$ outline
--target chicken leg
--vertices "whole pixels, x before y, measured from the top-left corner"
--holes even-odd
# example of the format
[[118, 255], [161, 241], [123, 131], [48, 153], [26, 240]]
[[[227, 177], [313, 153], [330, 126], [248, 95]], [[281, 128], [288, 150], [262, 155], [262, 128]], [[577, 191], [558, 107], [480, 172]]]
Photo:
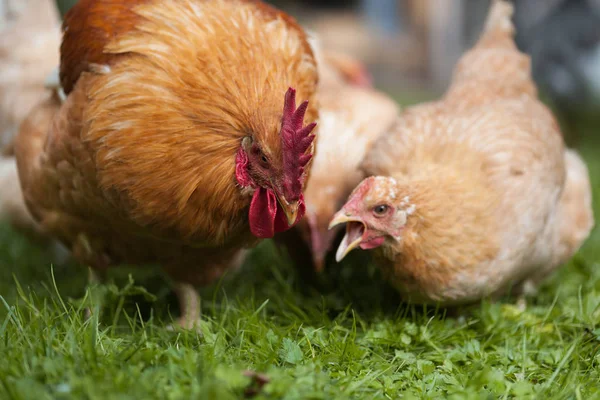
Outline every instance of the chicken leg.
[[197, 291], [193, 285], [181, 282], [176, 282], [173, 287], [179, 301], [181, 315], [176, 324], [185, 329], [194, 329], [199, 332], [201, 317], [201, 300]]

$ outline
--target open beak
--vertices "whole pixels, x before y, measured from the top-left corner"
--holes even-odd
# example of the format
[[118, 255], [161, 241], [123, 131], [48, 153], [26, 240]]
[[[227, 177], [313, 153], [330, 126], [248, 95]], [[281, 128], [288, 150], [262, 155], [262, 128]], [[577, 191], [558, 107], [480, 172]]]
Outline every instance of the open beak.
[[286, 217], [288, 224], [290, 227], [294, 225], [296, 221], [298, 215], [299, 205], [299, 201], [291, 202], [293, 203], [288, 203], [286, 199], [282, 196], [277, 195], [278, 202]]
[[344, 210], [340, 210], [333, 218], [329, 225], [329, 230], [340, 224], [346, 223], [346, 233], [340, 244], [336, 253], [336, 261], [339, 262], [351, 251], [360, 245], [361, 242], [366, 231], [366, 227], [363, 221], [359, 218], [350, 216]]

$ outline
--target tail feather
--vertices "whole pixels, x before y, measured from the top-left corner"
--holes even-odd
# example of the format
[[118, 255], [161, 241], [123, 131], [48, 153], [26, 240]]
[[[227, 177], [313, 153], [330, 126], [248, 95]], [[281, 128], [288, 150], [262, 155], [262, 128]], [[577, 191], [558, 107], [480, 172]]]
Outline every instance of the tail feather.
[[514, 9], [513, 5], [504, 0], [495, 0], [492, 5], [488, 14], [482, 35], [477, 47], [499, 47], [516, 48], [514, 41], [515, 29], [512, 20]]
[[519, 51], [514, 41], [515, 29], [511, 19], [513, 14], [513, 6], [505, 0], [495, 0], [492, 4], [484, 29], [479, 40], [475, 46], [461, 58], [455, 70], [452, 86], [446, 96], [461, 107], [468, 107], [474, 105], [481, 105], [490, 100], [496, 100], [502, 98], [518, 98], [525, 94], [532, 97], [537, 96], [537, 91], [531, 75], [531, 63], [529, 57]]

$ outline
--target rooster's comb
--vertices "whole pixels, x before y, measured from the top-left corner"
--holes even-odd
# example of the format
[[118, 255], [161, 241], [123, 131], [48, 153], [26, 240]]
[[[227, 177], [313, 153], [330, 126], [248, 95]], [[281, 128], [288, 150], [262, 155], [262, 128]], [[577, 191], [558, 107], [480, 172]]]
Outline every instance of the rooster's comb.
[[312, 132], [316, 125], [315, 122], [303, 127], [303, 121], [308, 105], [308, 101], [305, 101], [296, 109], [296, 91], [290, 87], [286, 93], [282, 119], [281, 132], [283, 162], [284, 174], [284, 195], [287, 201], [295, 201], [299, 199], [302, 193], [302, 178], [305, 167], [312, 158], [312, 154], [306, 154], [312, 143], [315, 137]]

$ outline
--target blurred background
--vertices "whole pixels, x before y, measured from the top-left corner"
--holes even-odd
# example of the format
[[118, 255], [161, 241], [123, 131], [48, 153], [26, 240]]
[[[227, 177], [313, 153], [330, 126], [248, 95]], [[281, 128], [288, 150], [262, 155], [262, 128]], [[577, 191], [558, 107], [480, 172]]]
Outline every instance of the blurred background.
[[[376, 86], [400, 98], [418, 99], [433, 97], [442, 91], [449, 82], [453, 67], [459, 56], [473, 44], [481, 29], [491, 0], [272, 0], [271, 3], [295, 16], [305, 27], [319, 35], [326, 48], [345, 53], [363, 62], [372, 74]], [[517, 41], [520, 48], [532, 56], [534, 76], [544, 97], [554, 108], [570, 141], [575, 141], [573, 132], [579, 130], [578, 125], [585, 119], [587, 125], [594, 124], [600, 98], [600, 0], [513, 0], [516, 10]], [[37, 29], [56, 17], [47, 15], [57, 8], [61, 16], [77, 0], [0, 0], [1, 26], [9, 31], [21, 22], [22, 30]], [[2, 35], [2, 40], [8, 40], [9, 35]], [[8, 47], [19, 46], [17, 42]], [[32, 6], [34, 11], [26, 12]]]

